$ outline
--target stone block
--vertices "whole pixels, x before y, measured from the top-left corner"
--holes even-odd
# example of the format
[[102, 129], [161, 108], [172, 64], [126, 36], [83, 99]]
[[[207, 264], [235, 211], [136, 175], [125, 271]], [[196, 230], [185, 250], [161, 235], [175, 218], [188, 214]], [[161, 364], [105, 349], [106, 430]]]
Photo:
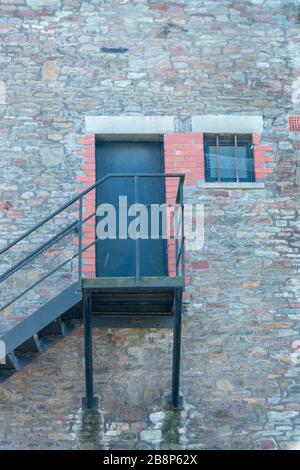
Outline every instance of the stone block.
[[58, 79], [59, 73], [59, 69], [55, 61], [47, 61], [43, 64], [42, 69], [42, 79], [46, 81], [55, 81]]

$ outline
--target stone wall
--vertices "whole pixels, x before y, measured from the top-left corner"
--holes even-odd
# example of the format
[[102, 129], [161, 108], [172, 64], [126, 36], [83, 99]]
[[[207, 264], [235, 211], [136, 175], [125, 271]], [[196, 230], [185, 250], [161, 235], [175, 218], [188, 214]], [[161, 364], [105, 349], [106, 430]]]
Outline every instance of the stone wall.
[[[0, 7], [0, 186], [1, 246], [68, 200], [84, 186], [85, 156], [81, 157], [85, 115], [176, 115], [178, 132], [192, 133], [191, 115], [207, 114], [264, 115], [264, 130], [259, 142], [271, 150], [273, 174], [266, 176], [265, 189], [205, 189], [200, 180], [186, 189], [187, 201], [205, 203], [205, 245], [202, 251], [190, 253], [189, 301], [185, 303], [183, 373], [182, 387], [186, 403], [176, 442], [183, 446], [209, 448], [262, 448], [299, 446], [299, 365], [295, 359], [299, 338], [300, 284], [299, 165], [300, 135], [288, 131], [288, 114], [299, 114], [299, 22], [296, 15], [296, 1], [263, 0], [236, 1], [228, 0], [181, 0], [175, 1], [119, 0], [2, 0]], [[150, 414], [163, 412], [162, 399], [169, 386], [170, 335], [159, 332], [110, 332], [97, 332], [96, 389], [101, 396], [110, 446], [168, 446], [161, 430], [166, 416]], [[1, 387], [1, 416], [0, 447], [76, 447], [80, 427], [79, 402], [84, 390], [76, 372], [82, 369], [81, 334], [80, 329]], [[32, 440], [32, 433], [38, 431], [40, 440]]]

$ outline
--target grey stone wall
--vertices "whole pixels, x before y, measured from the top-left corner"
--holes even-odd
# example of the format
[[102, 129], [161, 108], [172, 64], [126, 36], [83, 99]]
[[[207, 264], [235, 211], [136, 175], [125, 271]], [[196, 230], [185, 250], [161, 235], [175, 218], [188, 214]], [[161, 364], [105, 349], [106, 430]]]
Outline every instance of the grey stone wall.
[[[183, 390], [186, 402], [180, 444], [208, 448], [261, 448], [294, 446], [299, 440], [299, 364], [293, 360], [299, 339], [300, 281], [299, 174], [300, 138], [286, 129], [288, 113], [299, 113], [297, 82], [299, 78], [299, 25], [296, 1], [262, 0], [237, 1], [227, 0], [127, 1], [109, 0], [2, 0], [0, 6], [0, 186], [1, 246], [73, 196], [79, 184], [74, 181], [80, 173], [80, 159], [74, 158], [80, 138], [85, 132], [85, 115], [175, 115], [182, 131], [191, 131], [191, 115], [212, 114], [262, 114], [264, 119], [263, 143], [273, 146], [274, 172], [264, 189], [242, 190], [190, 188], [187, 199], [205, 203], [206, 225], [204, 250], [191, 254], [191, 282], [188, 289], [191, 297], [185, 308], [183, 374]], [[109, 428], [110, 446], [165, 445], [160, 429], [148, 416], [154, 412], [162, 412], [162, 397], [169, 384], [167, 352], [170, 338], [159, 333], [149, 334], [132, 346], [130, 334], [125, 331], [112, 337], [98, 332], [98, 348], [105, 354], [96, 356], [97, 392], [104, 396], [103, 411], [113, 415], [111, 422], [122, 422]], [[46, 356], [42, 356], [25, 372], [15, 376], [1, 388], [1, 446], [69, 447], [75, 445], [80, 418], [75, 403], [82, 393], [82, 385], [77, 382], [77, 367], [61, 368], [65, 352], [70, 348], [71, 362], [81, 367], [81, 350], [72, 352], [80, 340], [80, 331]], [[164, 378], [162, 387], [155, 387], [160, 381], [159, 371], [150, 368], [148, 379], [144, 382], [145, 364], [151, 364], [152, 353], [159, 359]], [[39, 429], [40, 442], [33, 441], [30, 432]], [[119, 366], [110, 373], [113, 357], [117, 358]], [[54, 376], [56, 380], [54, 388], [47, 389]], [[63, 397], [64, 409], [60, 408], [58, 397]], [[133, 386], [141, 380], [136, 393]], [[126, 49], [118, 53], [110, 48]], [[117, 401], [119, 411], [112, 410]]]

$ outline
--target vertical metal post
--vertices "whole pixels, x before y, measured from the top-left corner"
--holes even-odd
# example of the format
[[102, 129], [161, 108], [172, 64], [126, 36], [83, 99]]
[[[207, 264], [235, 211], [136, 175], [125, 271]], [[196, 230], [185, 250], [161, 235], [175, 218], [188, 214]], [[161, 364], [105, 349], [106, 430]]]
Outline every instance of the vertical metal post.
[[236, 179], [238, 183], [239, 181], [239, 175], [238, 158], [238, 147], [237, 134], [235, 134], [234, 137], [234, 143], [235, 155], [236, 171]]
[[78, 278], [79, 282], [81, 282], [82, 274], [82, 227], [83, 213], [83, 209], [82, 196], [79, 200], [79, 232], [78, 245], [79, 243], [78, 252]]
[[[175, 202], [175, 208], [173, 216], [173, 225], [174, 225], [173, 229], [175, 240], [175, 260], [176, 276], [180, 275], [179, 274], [179, 252], [180, 254], [179, 244], [178, 237], [179, 239], [180, 219], [181, 210], [180, 201], [180, 196], [181, 178], [179, 178], [177, 194]], [[178, 197], [179, 195], [179, 199], [178, 201]]]
[[84, 339], [85, 361], [85, 376], [86, 388], [85, 409], [93, 409], [95, 404], [93, 386], [93, 357], [92, 334], [92, 299], [91, 292], [84, 290], [83, 297], [83, 306], [84, 328]]
[[[137, 281], [140, 277], [140, 241], [141, 240], [137, 239], [135, 241], [135, 248], [136, 268], [136, 279]], [[139, 177], [138, 176], [134, 176], [134, 200], [136, 205], [139, 201], [139, 189], [138, 185], [139, 181]]]
[[220, 145], [219, 136], [217, 133], [216, 138], [216, 154], [217, 172], [217, 181], [219, 182], [221, 181], [220, 170], [220, 153], [219, 155]]
[[184, 247], [185, 242], [185, 238], [184, 219], [184, 204], [183, 185], [183, 181], [181, 181], [180, 184], [180, 196], [181, 216], [181, 261], [182, 273], [182, 277], [186, 276], [185, 275], [185, 245]]
[[181, 349], [181, 342], [182, 310], [182, 291], [178, 289], [175, 291], [174, 308], [174, 318], [173, 341], [173, 353], [172, 376], [172, 404], [173, 408], [178, 409], [182, 408], [182, 398], [179, 394], [180, 388], [180, 371]]
[[178, 228], [178, 214], [177, 212], [178, 208], [176, 204], [175, 206], [175, 212], [173, 217], [174, 225], [173, 230], [175, 238], [175, 258], [176, 276], [180, 275], [179, 274], [179, 267], [178, 263], [179, 249], [178, 237], [179, 233]]

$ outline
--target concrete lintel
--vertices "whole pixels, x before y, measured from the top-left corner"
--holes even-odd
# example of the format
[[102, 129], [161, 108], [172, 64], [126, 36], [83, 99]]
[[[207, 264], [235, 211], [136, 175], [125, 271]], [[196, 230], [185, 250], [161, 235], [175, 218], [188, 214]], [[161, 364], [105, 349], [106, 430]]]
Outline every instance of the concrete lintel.
[[265, 189], [265, 183], [263, 182], [210, 182], [204, 182], [199, 185], [200, 188], [207, 189], [225, 189], [246, 190], [250, 190]]
[[260, 115], [196, 115], [192, 117], [192, 128], [193, 132], [214, 133], [226, 133], [249, 134], [262, 134], [263, 130], [263, 117]]
[[161, 135], [175, 132], [175, 116], [103, 116], [97, 115], [99, 116], [86, 116], [85, 119], [86, 134], [111, 135], [149, 135]]

